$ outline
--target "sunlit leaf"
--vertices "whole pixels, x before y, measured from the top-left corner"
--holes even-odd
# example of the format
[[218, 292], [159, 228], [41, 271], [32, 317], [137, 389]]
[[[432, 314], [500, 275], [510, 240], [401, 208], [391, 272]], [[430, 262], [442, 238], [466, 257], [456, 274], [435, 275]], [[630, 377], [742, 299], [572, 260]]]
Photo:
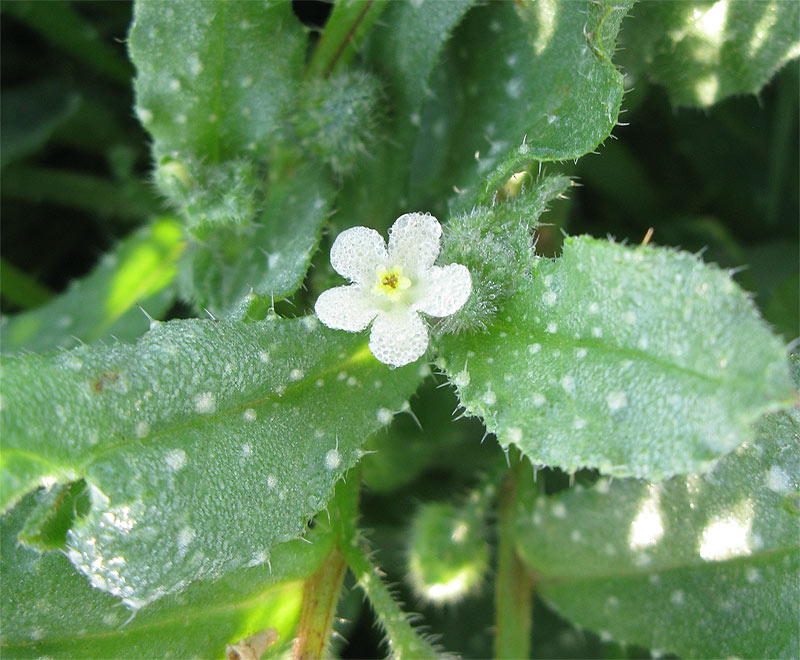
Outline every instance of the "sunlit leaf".
[[59, 348], [70, 348], [79, 343], [114, 337], [123, 340], [133, 340], [147, 330], [148, 320], [136, 306], [137, 302], [150, 315], [157, 318], [165, 313], [174, 300], [177, 263], [184, 249], [180, 226], [173, 218], [164, 217], [155, 220], [121, 242], [116, 249], [105, 256], [90, 275], [71, 284], [67, 291], [38, 308], [11, 316], [0, 327], [0, 339], [4, 352], [15, 352], [22, 349], [39, 352], [44, 352]]
[[[261, 630], [274, 628], [279, 638], [263, 657], [276, 657], [289, 646], [299, 614], [303, 578], [311, 573], [330, 549], [333, 539], [328, 530], [316, 529], [309, 534], [313, 544], [293, 541], [277, 546], [272, 553], [271, 564], [238, 570], [217, 581], [195, 581], [179, 594], [170, 595], [133, 613], [124, 607], [119, 599], [91, 586], [61, 552], [38, 552], [18, 543], [17, 536], [36, 502], [47, 496], [44, 490], [25, 497], [10, 513], [0, 519], [1, 544], [0, 571], [4, 586], [4, 597], [0, 606], [3, 631], [0, 649], [4, 657], [25, 658], [87, 658], [108, 657], [149, 658], [222, 657], [226, 646]], [[241, 535], [254, 534], [255, 530], [241, 529]]]
[[781, 66], [800, 55], [800, 3], [780, 0], [758, 0], [747, 2], [728, 0], [694, 0], [681, 2], [644, 2], [639, 4], [634, 14], [625, 24], [622, 33], [624, 41], [623, 59], [630, 68], [665, 86], [672, 102], [677, 105], [706, 107], [734, 94], [757, 93]]
[[605, 636], [688, 657], [713, 657], [794, 658], [800, 651], [797, 574], [800, 569], [800, 436], [800, 413], [795, 409], [766, 417], [758, 426], [758, 437], [722, 460], [707, 476], [691, 475], [656, 485], [627, 480], [601, 480], [588, 490], [579, 489], [551, 498], [538, 498], [535, 506], [521, 505], [518, 518], [519, 552], [536, 572], [539, 594], [566, 617]]

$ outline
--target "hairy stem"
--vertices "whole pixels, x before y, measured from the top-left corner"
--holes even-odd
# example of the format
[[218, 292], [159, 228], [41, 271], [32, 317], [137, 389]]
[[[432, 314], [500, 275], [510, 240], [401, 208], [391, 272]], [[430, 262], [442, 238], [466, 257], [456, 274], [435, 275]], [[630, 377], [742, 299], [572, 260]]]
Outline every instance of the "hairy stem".
[[494, 657], [498, 659], [513, 658], [529, 658], [531, 649], [533, 577], [516, 553], [514, 545], [514, 526], [513, 522], [519, 487], [520, 473], [525, 463], [518, 463], [510, 472], [501, 487], [498, 496], [498, 557], [495, 598], [495, 615], [496, 629]]
[[364, 591], [375, 613], [379, 623], [385, 631], [392, 658], [400, 660], [404, 658], [433, 658], [439, 655], [427, 641], [420, 637], [410, 623], [409, 615], [402, 610], [383, 581], [381, 572], [372, 562], [359, 539], [355, 538], [343, 549], [347, 563], [357, 579], [359, 585]]
[[327, 648], [335, 612], [341, 589], [346, 567], [343, 555], [338, 549], [334, 549], [323, 562], [319, 569], [305, 582], [299, 621], [293, 647], [292, 656], [293, 660], [322, 658]]

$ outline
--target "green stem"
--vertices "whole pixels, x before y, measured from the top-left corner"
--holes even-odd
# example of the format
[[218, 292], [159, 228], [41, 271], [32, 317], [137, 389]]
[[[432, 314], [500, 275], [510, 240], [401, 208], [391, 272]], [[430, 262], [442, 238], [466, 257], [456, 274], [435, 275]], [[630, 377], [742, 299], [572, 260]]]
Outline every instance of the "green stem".
[[355, 537], [343, 550], [347, 563], [357, 579], [359, 585], [365, 592], [380, 624], [385, 632], [392, 658], [400, 660], [404, 658], [434, 658], [439, 656], [435, 649], [425, 640], [419, 636], [410, 623], [408, 614], [403, 612], [382, 580], [382, 573], [372, 562], [361, 542]]
[[346, 567], [343, 555], [335, 548], [323, 562], [318, 570], [305, 581], [300, 615], [293, 647], [292, 656], [294, 660], [318, 659], [323, 657], [328, 646], [332, 627], [333, 618], [340, 594]]
[[307, 77], [318, 76], [327, 77], [338, 66], [345, 65], [354, 55], [358, 46], [373, 24], [388, 5], [385, 0], [339, 0], [335, 5], [309, 63], [306, 72]]
[[501, 487], [498, 496], [498, 559], [495, 598], [495, 611], [496, 629], [494, 657], [498, 659], [530, 657], [531, 643], [533, 590], [534, 582], [533, 576], [519, 558], [515, 549], [515, 539], [514, 518], [519, 487], [520, 473], [525, 463], [519, 462], [510, 472]]
[[765, 216], [768, 223], [775, 226], [778, 222], [782, 193], [785, 188], [784, 183], [792, 155], [792, 143], [791, 134], [797, 124], [796, 105], [796, 98], [792, 91], [792, 86], [785, 75], [779, 79], [776, 107], [773, 116], [772, 134], [770, 143]]

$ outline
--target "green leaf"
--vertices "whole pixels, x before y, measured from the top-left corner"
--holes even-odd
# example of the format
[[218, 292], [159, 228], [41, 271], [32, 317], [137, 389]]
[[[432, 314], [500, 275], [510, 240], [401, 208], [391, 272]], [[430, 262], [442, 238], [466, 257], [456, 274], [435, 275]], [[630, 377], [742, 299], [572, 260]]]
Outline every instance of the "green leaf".
[[302, 71], [306, 42], [305, 30], [294, 17], [289, 3], [226, 2], [222, 0], [186, 1], [165, 6], [162, 2], [144, 0], [136, 3], [129, 43], [131, 57], [137, 69], [135, 84], [138, 116], [155, 140], [154, 151], [158, 159], [165, 154], [180, 160], [190, 158], [213, 164], [249, 153], [260, 153], [268, 149], [271, 140], [280, 132], [287, 117]]
[[539, 498], [535, 507], [521, 506], [518, 517], [519, 552], [537, 573], [538, 593], [564, 616], [605, 636], [688, 657], [712, 657], [795, 658], [800, 652], [797, 575], [800, 570], [800, 444], [800, 411], [795, 409], [765, 417], [758, 425], [758, 437], [718, 463], [714, 471], [704, 477], [694, 474], [658, 485], [626, 480], [601, 480], [588, 490], [577, 488], [554, 498]]
[[417, 596], [424, 601], [440, 605], [458, 602], [479, 588], [483, 580], [489, 564], [489, 549], [486, 537], [485, 520], [486, 515], [485, 502], [475, 501], [458, 508], [450, 503], [435, 502], [422, 505], [414, 514], [408, 534], [409, 538], [407, 554], [408, 578]]
[[[48, 496], [45, 490], [26, 497], [0, 521], [1, 538], [0, 573], [4, 586], [4, 597], [0, 606], [3, 633], [0, 648], [3, 657], [34, 658], [45, 656], [57, 658], [125, 657], [130, 658], [181, 657], [222, 657], [226, 646], [260, 630], [274, 628], [280, 637], [264, 657], [277, 657], [290, 643], [299, 614], [304, 577], [313, 572], [332, 547], [333, 536], [322, 522], [309, 533], [313, 545], [297, 540], [278, 545], [272, 553], [271, 564], [237, 570], [217, 581], [195, 581], [179, 594], [170, 595], [137, 611], [134, 616], [114, 597], [91, 586], [61, 552], [38, 553], [16, 542], [24, 522], [31, 514], [38, 500]], [[258, 530], [241, 528], [238, 533], [249, 538], [256, 536]]]
[[24, 308], [37, 307], [53, 297], [53, 292], [46, 286], [42, 284], [35, 278], [15, 266], [7, 260], [0, 258], [0, 295], [9, 302]]
[[199, 306], [220, 314], [229, 313], [252, 289], [257, 295], [280, 300], [295, 292], [304, 279], [334, 198], [334, 187], [326, 180], [319, 166], [307, 164], [295, 167], [285, 178], [270, 185], [265, 202], [265, 209], [254, 226], [246, 231], [232, 230], [218, 231], [203, 243], [192, 242], [188, 251], [186, 268], [183, 274], [185, 294]]
[[0, 134], [0, 165], [4, 167], [9, 163], [32, 153], [42, 146], [60, 125], [74, 115], [80, 104], [79, 95], [53, 81], [44, 81], [10, 89], [3, 94], [2, 130]]
[[420, 381], [418, 366], [390, 371], [370, 355], [363, 337], [327, 330], [312, 317], [284, 320], [273, 317], [264, 322], [178, 321], [155, 325], [136, 345], [119, 344], [105, 348], [85, 346], [54, 356], [29, 355], [4, 361], [3, 449], [0, 482], [4, 509], [37, 484], [86, 480], [92, 507], [67, 533], [68, 557], [96, 587], [119, 596], [133, 609], [182, 588], [194, 580], [216, 578], [232, 570], [267, 562], [272, 545], [301, 535], [308, 519], [324, 507], [335, 482], [361, 457], [361, 443], [401, 406]]
[[65, 548], [67, 532], [76, 517], [85, 515], [89, 508], [89, 496], [83, 480], [66, 484], [57, 484], [48, 489], [41, 489], [35, 492], [35, 505], [27, 517], [19, 536], [20, 542], [29, 547], [41, 551]]
[[[423, 208], [428, 201], [410, 194], [409, 164], [413, 163], [415, 146], [420, 127], [423, 105], [430, 94], [430, 80], [439, 62], [444, 47], [452, 33], [472, 4], [474, 0], [452, 0], [447, 2], [390, 2], [366, 40], [362, 54], [366, 65], [386, 82], [387, 107], [392, 109], [387, 124], [377, 139], [366, 145], [369, 157], [356, 177], [346, 181], [338, 201], [339, 215], [350, 224], [363, 224], [381, 230], [387, 229], [398, 216], [412, 208]], [[443, 192], [438, 190], [434, 200], [440, 202], [452, 189], [449, 183]]]
[[758, 93], [780, 67], [800, 54], [800, 34], [797, 29], [800, 18], [800, 5], [795, 2], [772, 1], [732, 2], [728, 0], [694, 0], [690, 2], [647, 2], [638, 4], [635, 14], [623, 25], [624, 61], [634, 72], [642, 72], [655, 82], [664, 85], [673, 105], [707, 107], [731, 95], [746, 93]]
[[433, 100], [426, 109], [414, 162], [414, 179], [418, 186], [430, 187], [432, 179], [441, 191], [457, 187], [459, 194], [479, 183], [491, 169], [518, 150], [534, 161], [554, 161], [577, 158], [589, 152], [606, 139], [617, 122], [623, 91], [622, 77], [611, 60], [619, 24], [633, 2], [603, 2], [492, 3], [472, 10], [453, 36], [432, 84]]
[[120, 182], [75, 171], [18, 164], [3, 170], [3, 195], [34, 204], [51, 203], [82, 210], [100, 216], [109, 217], [143, 219], [158, 212], [163, 208], [151, 186], [137, 179]]
[[793, 340], [800, 336], [800, 274], [797, 273], [787, 278], [776, 287], [766, 303], [765, 310], [765, 317], [775, 325], [777, 331], [782, 333], [787, 340]]
[[67, 291], [41, 307], [6, 318], [0, 329], [0, 340], [4, 352], [30, 351], [45, 352], [58, 348], [71, 348], [78, 343], [113, 337], [123, 340], [134, 340], [148, 328], [148, 320], [135, 306], [138, 302], [151, 316], [158, 317], [166, 312], [174, 300], [174, 281], [177, 271], [177, 262], [184, 249], [181, 230], [174, 218], [162, 217], [152, 222], [125, 239], [111, 252], [103, 258], [90, 275], [71, 284]]
[[489, 431], [496, 433], [502, 447], [514, 442], [532, 462], [573, 471], [585, 466], [599, 468], [604, 474], [662, 479], [672, 475], [709, 469], [714, 461], [752, 437], [751, 424], [763, 413], [790, 404], [792, 397], [785, 348], [762, 320], [747, 295], [724, 272], [690, 254], [669, 249], [638, 246], [633, 248], [585, 237], [567, 238], [562, 257], [555, 261], [537, 259], [531, 281], [523, 281], [510, 301], [500, 309], [490, 332], [464, 336], [443, 336], [438, 345], [451, 381], [458, 387], [462, 404], [470, 414], [482, 416]]
[[290, 3], [233, 3], [217, 0], [202, 2], [186, 2], [165, 8], [161, 2], [137, 2], [130, 42], [131, 56], [137, 67], [137, 115], [155, 140], [156, 180], [163, 191], [180, 210], [194, 239], [183, 274], [184, 294], [196, 304], [222, 314], [229, 312], [252, 287], [260, 295], [282, 298], [294, 293], [302, 282], [333, 199], [333, 187], [318, 164], [305, 161], [292, 127], [300, 90], [307, 39], [303, 27], [293, 15]]
[[[377, 28], [371, 33], [366, 55], [391, 83], [391, 89], [400, 113], [417, 112], [430, 92], [429, 81], [446, 42], [469, 8], [474, 4], [474, 0], [456, 0], [445, 3], [390, 3]], [[407, 120], [411, 118], [403, 114], [402, 119]], [[410, 122], [418, 126], [418, 120]]]

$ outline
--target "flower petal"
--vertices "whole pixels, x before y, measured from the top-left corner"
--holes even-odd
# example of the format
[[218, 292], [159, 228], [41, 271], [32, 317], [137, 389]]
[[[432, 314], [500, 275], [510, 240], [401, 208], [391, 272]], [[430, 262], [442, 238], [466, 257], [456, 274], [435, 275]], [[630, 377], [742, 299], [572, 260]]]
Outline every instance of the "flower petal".
[[422, 280], [423, 287], [420, 299], [414, 304], [414, 308], [431, 316], [438, 317], [448, 316], [454, 313], [464, 305], [472, 291], [472, 283], [469, 269], [461, 264], [452, 264], [442, 267], [431, 267]]
[[330, 257], [331, 264], [335, 271], [344, 277], [354, 282], [369, 285], [373, 284], [377, 267], [386, 264], [388, 257], [383, 237], [375, 230], [360, 226], [348, 229], [338, 235], [333, 244]]
[[440, 239], [442, 232], [441, 226], [437, 219], [430, 214], [414, 213], [401, 215], [389, 230], [389, 255], [391, 263], [398, 263], [413, 273], [420, 273], [432, 266], [440, 251]]
[[379, 311], [370, 304], [369, 296], [360, 285], [350, 285], [337, 287], [324, 291], [317, 300], [315, 306], [315, 312], [320, 321], [325, 325], [331, 328], [355, 332], [365, 329]]
[[378, 360], [386, 364], [394, 366], [401, 366], [415, 361], [426, 351], [428, 344], [428, 333], [425, 324], [416, 312], [407, 308], [401, 312], [385, 313], [379, 314], [372, 326], [369, 343], [369, 348]]

